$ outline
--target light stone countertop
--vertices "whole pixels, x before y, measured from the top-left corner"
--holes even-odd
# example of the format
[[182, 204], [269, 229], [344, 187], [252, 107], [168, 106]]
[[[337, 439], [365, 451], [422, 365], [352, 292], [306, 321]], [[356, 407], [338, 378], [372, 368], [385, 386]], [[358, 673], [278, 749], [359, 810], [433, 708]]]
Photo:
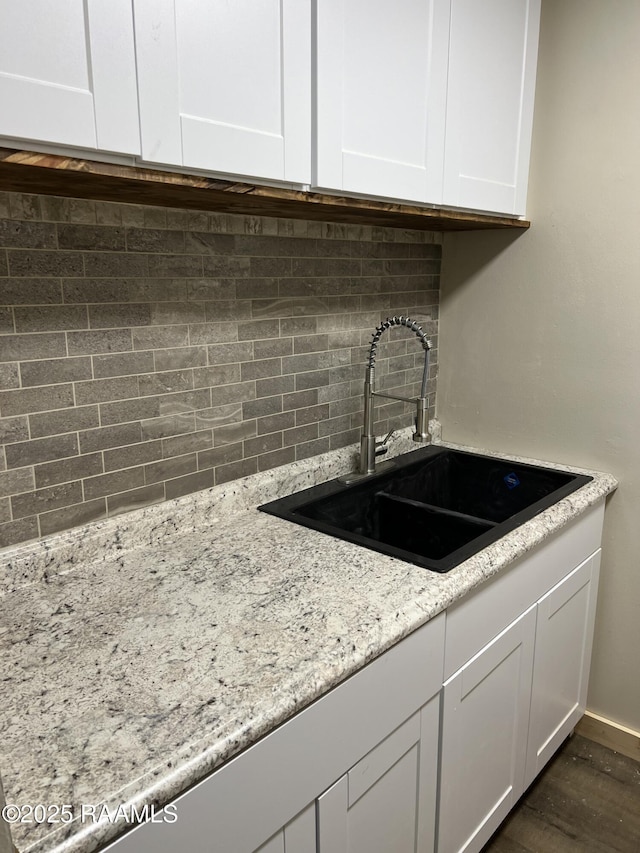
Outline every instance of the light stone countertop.
[[[255, 506], [353, 469], [353, 447], [291, 465], [2, 552], [6, 566], [0, 591], [2, 684], [0, 723], [3, 736], [0, 764], [8, 804], [82, 804], [106, 803], [114, 812], [119, 805], [164, 804], [529, 550], [613, 491], [618, 483], [611, 475], [588, 471], [595, 479], [446, 574], [438, 574], [257, 511]], [[74, 823], [67, 825], [13, 825], [13, 839], [21, 853], [89, 853], [128, 828], [123, 823]], [[395, 441], [392, 454], [415, 449], [406, 432]]]

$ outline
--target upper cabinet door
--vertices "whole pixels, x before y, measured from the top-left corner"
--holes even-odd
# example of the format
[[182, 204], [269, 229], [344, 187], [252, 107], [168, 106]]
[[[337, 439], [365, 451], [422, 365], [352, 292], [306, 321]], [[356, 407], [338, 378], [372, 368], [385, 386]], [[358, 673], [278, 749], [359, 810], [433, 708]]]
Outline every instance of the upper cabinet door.
[[519, 215], [525, 214], [534, 99], [540, 11], [541, 0], [451, 0], [451, 19], [443, 201], [445, 205]]
[[140, 152], [132, 11], [130, 0], [65, 0], [61, 3], [42, 0], [0, 0], [0, 132], [3, 136], [69, 146], [132, 154]]
[[310, 0], [223, 0], [219, 2], [196, 2], [192, 0], [134, 0], [143, 160], [242, 176], [310, 183], [310, 129], [311, 115]]
[[414, 201], [437, 203], [441, 202], [449, 14], [449, 0], [396, 0], [391, 4], [386, 0], [317, 0], [316, 43], [317, 66], [315, 99], [317, 132], [317, 152], [313, 180], [315, 187]]

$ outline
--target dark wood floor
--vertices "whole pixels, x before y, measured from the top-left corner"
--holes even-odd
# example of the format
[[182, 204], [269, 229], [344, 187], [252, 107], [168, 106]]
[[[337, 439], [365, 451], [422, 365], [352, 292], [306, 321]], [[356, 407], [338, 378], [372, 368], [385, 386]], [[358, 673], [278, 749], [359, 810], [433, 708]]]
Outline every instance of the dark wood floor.
[[640, 763], [576, 735], [565, 743], [487, 845], [483, 848], [482, 853], [606, 853], [640, 853]]

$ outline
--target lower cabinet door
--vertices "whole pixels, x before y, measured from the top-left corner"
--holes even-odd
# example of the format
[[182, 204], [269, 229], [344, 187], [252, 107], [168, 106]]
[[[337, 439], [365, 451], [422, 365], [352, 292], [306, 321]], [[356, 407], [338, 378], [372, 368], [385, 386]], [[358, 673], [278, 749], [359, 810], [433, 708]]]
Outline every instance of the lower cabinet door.
[[444, 684], [443, 699], [440, 794], [437, 853], [477, 853], [504, 818], [524, 789], [525, 761], [536, 622], [535, 604], [487, 645]]
[[320, 797], [317, 803], [318, 853], [430, 853], [434, 850], [439, 716], [439, 694], [369, 753]]
[[312, 803], [283, 828], [257, 849], [254, 853], [316, 853], [316, 826], [315, 803]]
[[594, 626], [600, 559], [599, 550], [548, 592], [538, 603], [536, 642], [525, 786], [529, 785], [577, 724], [585, 709]]

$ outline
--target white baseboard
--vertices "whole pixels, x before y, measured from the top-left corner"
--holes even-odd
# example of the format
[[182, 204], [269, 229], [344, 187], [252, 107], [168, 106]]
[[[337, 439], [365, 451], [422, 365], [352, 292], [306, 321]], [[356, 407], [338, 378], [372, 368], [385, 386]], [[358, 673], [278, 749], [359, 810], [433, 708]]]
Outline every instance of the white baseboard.
[[576, 727], [576, 733], [635, 760], [640, 761], [640, 733], [591, 712], [587, 711]]

